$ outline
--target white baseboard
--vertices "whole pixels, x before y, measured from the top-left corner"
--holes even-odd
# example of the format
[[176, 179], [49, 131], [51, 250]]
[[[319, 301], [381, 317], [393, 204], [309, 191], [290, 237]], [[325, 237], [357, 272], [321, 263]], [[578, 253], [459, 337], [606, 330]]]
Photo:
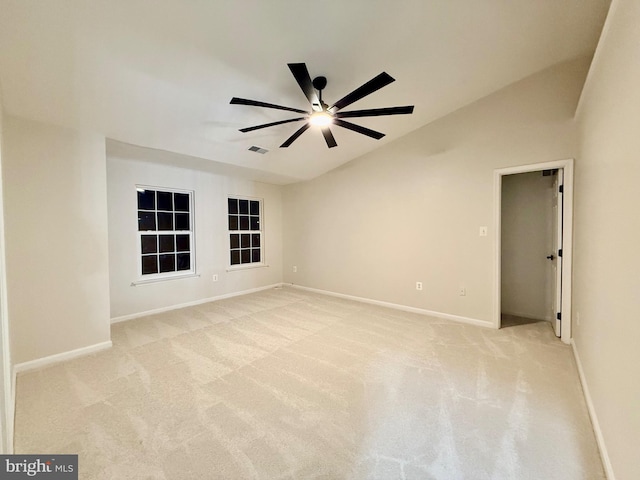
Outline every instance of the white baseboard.
[[421, 314], [427, 316], [432, 316], [461, 323], [469, 324], [489, 328], [495, 328], [492, 322], [456, 315], [433, 311], [419, 308], [361, 297], [343, 294], [292, 284], [285, 284], [288, 286], [299, 289], [322, 294], [361, 302], [408, 312]]
[[7, 426], [7, 436], [9, 440], [7, 447], [7, 454], [14, 454], [14, 439], [15, 423], [16, 401], [16, 378], [17, 374], [14, 369], [12, 369], [11, 382], [11, 401], [9, 415], [10, 419]]
[[14, 384], [13, 392], [15, 397], [15, 379], [17, 374], [20, 373], [45, 367], [61, 362], [84, 356], [98, 352], [112, 347], [112, 341], [107, 341], [96, 344], [65, 352], [17, 364], [13, 365], [13, 370], [14, 374], [13, 378]]
[[266, 286], [235, 292], [225, 294], [213, 297], [206, 298], [184, 303], [145, 311], [132, 314], [111, 318], [111, 323], [117, 323], [156, 314], [178, 309], [202, 304], [252, 293], [274, 288], [281, 287], [283, 283], [277, 283]]
[[603, 436], [592, 400], [582, 365], [575, 342], [572, 339], [571, 346], [577, 366], [580, 380], [592, 425], [596, 438], [605, 472], [606, 476], [608, 480], [615, 480], [615, 476]]

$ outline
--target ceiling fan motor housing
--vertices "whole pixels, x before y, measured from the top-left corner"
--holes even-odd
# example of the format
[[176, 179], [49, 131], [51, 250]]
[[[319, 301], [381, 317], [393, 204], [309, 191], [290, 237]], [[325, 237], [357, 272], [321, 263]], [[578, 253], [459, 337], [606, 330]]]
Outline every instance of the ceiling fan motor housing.
[[327, 81], [326, 77], [322, 76], [318, 76], [313, 79], [312, 83], [314, 88], [318, 90], [323, 90], [326, 86], [327, 85]]

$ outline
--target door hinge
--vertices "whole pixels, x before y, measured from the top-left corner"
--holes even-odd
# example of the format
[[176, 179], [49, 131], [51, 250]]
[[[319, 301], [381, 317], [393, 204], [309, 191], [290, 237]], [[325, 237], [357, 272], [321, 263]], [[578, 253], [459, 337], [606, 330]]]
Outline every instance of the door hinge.
[[558, 257], [562, 257], [563, 255], [563, 251], [564, 250], [560, 249], [558, 251]]
[[562, 193], [563, 193], [563, 185], [559, 185], [559, 192]]
[[558, 320], [562, 320], [561, 316], [561, 312], [558, 312], [556, 317], [557, 319]]

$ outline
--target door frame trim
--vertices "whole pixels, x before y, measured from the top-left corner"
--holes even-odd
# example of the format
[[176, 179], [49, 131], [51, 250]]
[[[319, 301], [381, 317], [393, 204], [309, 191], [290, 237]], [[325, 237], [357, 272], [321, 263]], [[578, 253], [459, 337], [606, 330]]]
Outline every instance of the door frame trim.
[[501, 226], [502, 176], [507, 175], [540, 171], [551, 169], [563, 169], [564, 173], [563, 202], [563, 227], [562, 286], [561, 290], [562, 298], [562, 317], [561, 340], [568, 345], [571, 341], [571, 330], [572, 316], [571, 312], [572, 300], [572, 265], [573, 219], [573, 179], [574, 159], [568, 159], [541, 163], [494, 169], [494, 223], [495, 227], [494, 246], [494, 314], [493, 324], [495, 328], [501, 328]]

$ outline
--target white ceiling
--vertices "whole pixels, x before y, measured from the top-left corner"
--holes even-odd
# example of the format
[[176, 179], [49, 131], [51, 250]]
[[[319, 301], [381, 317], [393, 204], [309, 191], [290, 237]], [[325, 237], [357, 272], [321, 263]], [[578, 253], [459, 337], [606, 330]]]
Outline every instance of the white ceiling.
[[[129, 144], [151, 148], [148, 161], [160, 156], [164, 162], [199, 164], [199, 169], [226, 163], [239, 166], [259, 180], [280, 183], [313, 178], [520, 79], [562, 61], [594, 52], [610, 0], [283, 0], [0, 0], [0, 85], [5, 113], [102, 134], [121, 143], [109, 142], [110, 147], [124, 155]], [[237, 132], [240, 128], [298, 116], [283, 111], [228, 104], [233, 95], [307, 110], [307, 101], [285, 64], [305, 61], [312, 76], [325, 75], [329, 82], [322, 96], [330, 104], [385, 70], [397, 81], [350, 106], [355, 109], [415, 104], [414, 115], [351, 119], [357, 123], [388, 134], [380, 142], [337, 126], [332, 128], [339, 147], [328, 150], [320, 132], [310, 129], [286, 150], [277, 147], [301, 125], [293, 123], [247, 133]], [[247, 151], [252, 144], [271, 150], [265, 156]], [[146, 150], [132, 147], [137, 157], [144, 157]]]

